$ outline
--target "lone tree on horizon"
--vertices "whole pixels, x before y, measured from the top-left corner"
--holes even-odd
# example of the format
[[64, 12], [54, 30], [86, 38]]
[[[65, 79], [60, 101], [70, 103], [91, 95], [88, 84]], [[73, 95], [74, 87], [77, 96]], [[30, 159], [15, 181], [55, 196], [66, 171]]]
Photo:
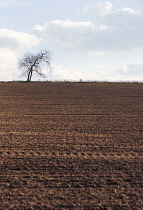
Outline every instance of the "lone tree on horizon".
[[47, 68], [51, 69], [50, 61], [51, 55], [50, 57], [50, 52], [45, 50], [41, 50], [39, 53], [35, 54], [28, 53], [26, 54], [25, 55], [21, 60], [20, 58], [18, 65], [20, 69], [22, 69], [23, 73], [22, 71], [22, 76], [27, 76], [27, 82], [30, 82], [33, 74], [33, 72], [35, 72], [41, 76], [43, 77], [47, 77], [42, 73], [42, 66], [43, 68], [45, 64], [47, 67]]

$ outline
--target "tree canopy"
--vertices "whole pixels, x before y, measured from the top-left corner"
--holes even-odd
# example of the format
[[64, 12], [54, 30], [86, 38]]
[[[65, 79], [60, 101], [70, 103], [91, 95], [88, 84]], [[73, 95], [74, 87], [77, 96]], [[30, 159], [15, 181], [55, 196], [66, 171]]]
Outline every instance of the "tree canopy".
[[51, 66], [50, 62], [51, 58], [50, 52], [46, 50], [42, 50], [36, 54], [32, 54], [30, 53], [25, 54], [23, 58], [19, 60], [19, 64], [18, 64], [20, 69], [22, 69], [22, 76], [27, 76], [27, 82], [31, 81], [32, 76], [34, 72], [43, 77], [45, 77], [44, 73], [42, 73], [42, 68], [46, 65], [51, 71]]

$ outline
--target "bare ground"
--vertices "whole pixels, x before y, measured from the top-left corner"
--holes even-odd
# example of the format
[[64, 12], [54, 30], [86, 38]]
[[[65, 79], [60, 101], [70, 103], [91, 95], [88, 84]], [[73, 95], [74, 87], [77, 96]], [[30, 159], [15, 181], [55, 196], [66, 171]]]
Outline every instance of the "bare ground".
[[143, 84], [127, 83], [20, 83], [0, 83], [0, 156], [1, 184], [0, 193], [1, 205], [0, 209], [4, 210], [11, 209], [71, 209], [124, 210], [134, 210], [143, 209]]

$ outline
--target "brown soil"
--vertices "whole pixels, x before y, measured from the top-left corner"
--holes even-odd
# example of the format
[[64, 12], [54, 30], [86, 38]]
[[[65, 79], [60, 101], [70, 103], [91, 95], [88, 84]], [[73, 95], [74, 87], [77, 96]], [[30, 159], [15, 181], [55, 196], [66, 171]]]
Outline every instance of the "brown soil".
[[0, 82], [0, 142], [1, 182], [0, 209], [4, 210], [11, 209], [71, 209], [124, 210], [134, 210], [143, 209], [143, 84], [111, 83], [18, 83], [4, 83]]

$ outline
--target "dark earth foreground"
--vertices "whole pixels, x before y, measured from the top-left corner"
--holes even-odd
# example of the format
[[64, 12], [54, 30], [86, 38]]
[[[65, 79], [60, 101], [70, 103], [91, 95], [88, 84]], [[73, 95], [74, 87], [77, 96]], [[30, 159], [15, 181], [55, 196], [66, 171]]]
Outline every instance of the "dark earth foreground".
[[58, 83], [34, 82], [30, 83], [18, 82], [5, 83], [0, 82], [0, 167], [1, 175], [0, 179], [1, 183], [0, 194], [0, 210], [20, 209], [18, 210], [32, 209], [84, 209], [88, 210], [92, 209], [99, 210], [143, 210], [143, 84], [131, 83]]

